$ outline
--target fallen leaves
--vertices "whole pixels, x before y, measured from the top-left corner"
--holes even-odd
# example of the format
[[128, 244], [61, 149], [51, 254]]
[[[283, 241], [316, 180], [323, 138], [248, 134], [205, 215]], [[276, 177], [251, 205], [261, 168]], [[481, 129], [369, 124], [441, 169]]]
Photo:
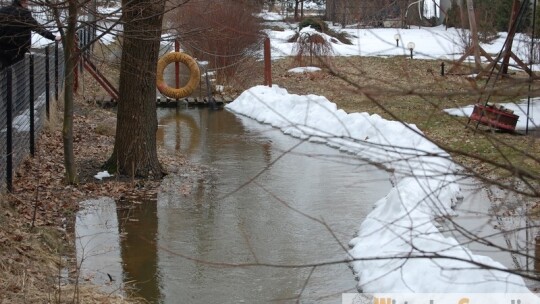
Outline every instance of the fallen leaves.
[[[77, 103], [77, 112], [74, 116], [75, 154], [80, 182], [78, 186], [65, 185], [64, 179], [63, 148], [61, 129], [57, 127], [46, 128], [40, 136], [36, 146], [36, 156], [26, 158], [17, 171], [16, 178], [13, 182], [13, 193], [4, 195], [0, 203], [0, 282], [0, 303], [24, 303], [47, 302], [52, 293], [58, 292], [59, 272], [63, 269], [77, 269], [73, 256], [74, 248], [72, 231], [79, 202], [88, 199], [106, 196], [116, 199], [131, 197], [155, 197], [160, 181], [133, 181], [116, 177], [98, 181], [93, 177], [112, 153], [114, 138], [109, 133], [99, 134], [94, 131], [96, 122], [106, 119], [110, 122], [116, 114], [89, 105]], [[117, 303], [124, 302], [108, 295], [100, 295], [95, 288], [82, 287], [73, 288], [68, 279], [76, 278], [76, 274], [67, 274], [65, 289], [84, 290], [89, 299], [97, 299], [95, 303]], [[164, 154], [165, 151], [157, 151], [165, 168], [175, 170], [186, 164], [186, 160], [177, 155]], [[20, 279], [22, 274], [26, 279], [25, 283]], [[136, 222], [136, 218], [129, 221]], [[83, 282], [89, 278], [82, 278]]]

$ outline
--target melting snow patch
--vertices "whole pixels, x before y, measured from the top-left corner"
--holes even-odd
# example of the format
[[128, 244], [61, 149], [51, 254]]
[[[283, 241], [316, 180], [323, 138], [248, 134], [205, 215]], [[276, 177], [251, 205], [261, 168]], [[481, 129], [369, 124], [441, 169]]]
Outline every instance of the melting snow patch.
[[311, 72], [320, 71], [321, 69], [317, 67], [311, 67], [307, 66], [309, 67], [299, 67], [288, 70], [289, 73], [306, 73]]
[[113, 175], [110, 174], [106, 171], [101, 171], [103, 172], [99, 172], [95, 175], [94, 176], [96, 179], [101, 180], [104, 178], [108, 177], [112, 177]]

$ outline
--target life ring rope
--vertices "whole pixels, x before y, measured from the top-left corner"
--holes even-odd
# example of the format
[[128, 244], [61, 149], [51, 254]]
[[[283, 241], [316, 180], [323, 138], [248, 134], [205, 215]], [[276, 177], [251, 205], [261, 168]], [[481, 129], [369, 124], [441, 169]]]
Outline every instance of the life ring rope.
[[[170, 52], [159, 59], [157, 66], [157, 75], [156, 84], [159, 91], [168, 98], [178, 99], [188, 97], [198, 87], [200, 80], [200, 70], [196, 61], [190, 56], [184, 53], [178, 52]], [[190, 78], [186, 85], [180, 88], [172, 88], [167, 85], [164, 80], [164, 71], [167, 65], [173, 62], [180, 62], [186, 65], [190, 72]]]

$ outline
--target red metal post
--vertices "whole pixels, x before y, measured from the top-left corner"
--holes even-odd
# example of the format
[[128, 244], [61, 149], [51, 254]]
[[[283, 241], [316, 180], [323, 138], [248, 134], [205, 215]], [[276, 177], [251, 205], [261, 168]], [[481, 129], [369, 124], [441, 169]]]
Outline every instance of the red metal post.
[[264, 79], [264, 84], [269, 86], [270, 88], [272, 85], [272, 79], [271, 62], [271, 58], [270, 39], [266, 36], [264, 43]]
[[[180, 83], [179, 72], [180, 64], [179, 62], [175, 62], [175, 81], [176, 89], [179, 89], [180, 87]], [[179, 42], [176, 38], [175, 43], [175, 52], [179, 52], [180, 48]]]
[[77, 34], [75, 35], [74, 46], [74, 54], [71, 55], [73, 56], [77, 56], [77, 60], [75, 61], [76, 63], [74, 69], [74, 81], [73, 88], [74, 92], [78, 92], [79, 82], [79, 65], [81, 65], [82, 64], [79, 50], [79, 38]]

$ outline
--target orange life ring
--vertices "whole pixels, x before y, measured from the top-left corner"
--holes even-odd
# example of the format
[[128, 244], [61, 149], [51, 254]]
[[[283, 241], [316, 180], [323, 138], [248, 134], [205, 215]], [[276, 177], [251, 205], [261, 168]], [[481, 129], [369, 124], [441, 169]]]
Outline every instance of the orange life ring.
[[[183, 98], [188, 96], [198, 87], [200, 80], [200, 71], [197, 62], [189, 55], [179, 52], [171, 52], [159, 59], [157, 66], [157, 75], [156, 84], [159, 91], [164, 95], [170, 98], [177, 99]], [[163, 73], [166, 66], [173, 62], [180, 62], [186, 65], [190, 71], [190, 77], [188, 83], [184, 86], [178, 89], [169, 87], [165, 82]]]

